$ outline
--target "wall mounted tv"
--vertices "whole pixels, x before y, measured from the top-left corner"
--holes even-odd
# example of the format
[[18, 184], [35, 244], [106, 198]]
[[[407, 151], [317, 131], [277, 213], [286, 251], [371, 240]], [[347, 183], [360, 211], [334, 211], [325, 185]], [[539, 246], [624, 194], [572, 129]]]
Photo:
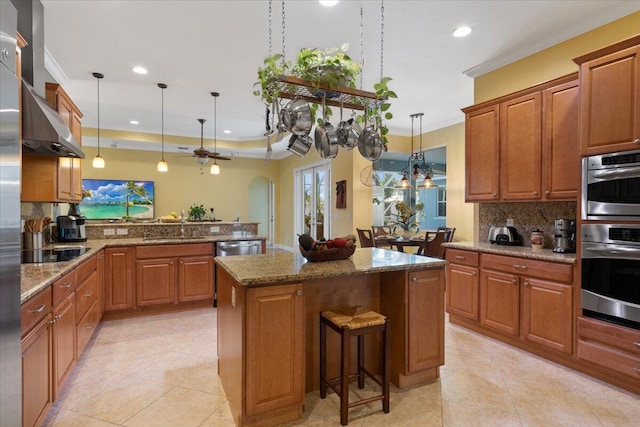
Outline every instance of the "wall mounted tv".
[[90, 220], [137, 219], [154, 219], [154, 181], [82, 179], [83, 200], [79, 205], [81, 214]]

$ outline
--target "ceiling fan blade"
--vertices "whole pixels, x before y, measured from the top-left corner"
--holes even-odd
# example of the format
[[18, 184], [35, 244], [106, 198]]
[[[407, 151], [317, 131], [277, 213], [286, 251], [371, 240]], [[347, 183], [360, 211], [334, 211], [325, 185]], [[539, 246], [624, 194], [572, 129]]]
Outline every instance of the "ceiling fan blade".
[[210, 158], [221, 160], [231, 160], [231, 158], [224, 156], [223, 156], [218, 153], [214, 152], [210, 152], [207, 156]]

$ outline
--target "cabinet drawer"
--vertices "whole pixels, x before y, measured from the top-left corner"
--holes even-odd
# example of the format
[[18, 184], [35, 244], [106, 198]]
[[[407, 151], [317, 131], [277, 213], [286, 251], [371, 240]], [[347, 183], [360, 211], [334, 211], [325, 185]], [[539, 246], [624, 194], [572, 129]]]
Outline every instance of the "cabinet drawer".
[[53, 297], [53, 306], [55, 307], [74, 291], [77, 285], [76, 276], [76, 270], [74, 270], [67, 274], [60, 279], [53, 283], [52, 287]]
[[197, 244], [162, 245], [142, 245], [136, 247], [136, 259], [157, 258], [177, 257], [203, 255], [213, 255], [213, 243], [199, 243]]
[[21, 330], [23, 335], [28, 331], [39, 321], [49, 314], [52, 309], [52, 290], [50, 286], [48, 287], [21, 305]]
[[640, 358], [640, 331], [633, 329], [589, 318], [578, 317], [578, 337], [583, 340], [596, 342], [628, 352]]
[[446, 260], [453, 263], [475, 267], [479, 267], [479, 253], [477, 252], [461, 250], [457, 249], [447, 248], [446, 253]]
[[96, 300], [92, 305], [82, 319], [78, 323], [76, 327], [76, 332], [77, 358], [81, 358], [80, 357], [97, 326], [99, 322], [99, 311]]
[[97, 268], [97, 256], [93, 256], [93, 257], [86, 261], [76, 268], [76, 280], [78, 284], [83, 283]]
[[488, 254], [483, 254], [482, 259], [482, 265], [483, 269], [488, 269], [526, 276], [539, 278], [568, 283], [572, 283], [573, 279], [573, 270], [572, 265], [513, 257]]
[[95, 270], [84, 282], [79, 285], [76, 291], [75, 298], [76, 319], [78, 320], [82, 318], [89, 308], [97, 298], [98, 277]]
[[640, 357], [629, 354], [594, 342], [590, 342], [579, 339], [577, 345], [577, 354], [578, 358], [618, 372], [635, 379], [640, 380]]

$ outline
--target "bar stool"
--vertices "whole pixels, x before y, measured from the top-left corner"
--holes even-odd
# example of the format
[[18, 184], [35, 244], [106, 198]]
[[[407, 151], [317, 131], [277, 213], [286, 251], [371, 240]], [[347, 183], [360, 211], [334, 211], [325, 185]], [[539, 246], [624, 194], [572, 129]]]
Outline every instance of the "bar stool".
[[[345, 427], [348, 423], [348, 409], [362, 405], [378, 400], [382, 400], [383, 411], [389, 414], [390, 354], [390, 349], [388, 333], [388, 321], [386, 317], [378, 313], [359, 306], [352, 306], [322, 312], [320, 316], [320, 396], [323, 400], [326, 396], [327, 385], [333, 389], [340, 398], [340, 423]], [[382, 377], [380, 381], [364, 367], [365, 350], [364, 345], [364, 334], [381, 332], [382, 348], [381, 356], [382, 360]], [[328, 379], [326, 371], [326, 325], [341, 335], [341, 355], [340, 374], [338, 378]], [[365, 373], [382, 388], [382, 394], [349, 403], [349, 380], [358, 377], [358, 385], [360, 389], [364, 388], [364, 377]], [[350, 337], [357, 337], [357, 373], [350, 375]]]

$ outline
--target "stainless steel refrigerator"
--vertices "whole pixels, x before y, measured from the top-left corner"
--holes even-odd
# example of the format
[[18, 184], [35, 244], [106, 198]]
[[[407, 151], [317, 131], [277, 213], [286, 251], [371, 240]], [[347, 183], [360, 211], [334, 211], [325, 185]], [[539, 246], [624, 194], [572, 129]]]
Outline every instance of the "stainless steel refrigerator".
[[16, 10], [10, 1], [0, 0], [0, 426], [21, 426], [22, 398], [20, 307], [20, 265], [21, 259], [20, 224], [20, 143], [18, 134], [19, 124], [18, 82], [16, 76], [16, 45], [17, 15]]

